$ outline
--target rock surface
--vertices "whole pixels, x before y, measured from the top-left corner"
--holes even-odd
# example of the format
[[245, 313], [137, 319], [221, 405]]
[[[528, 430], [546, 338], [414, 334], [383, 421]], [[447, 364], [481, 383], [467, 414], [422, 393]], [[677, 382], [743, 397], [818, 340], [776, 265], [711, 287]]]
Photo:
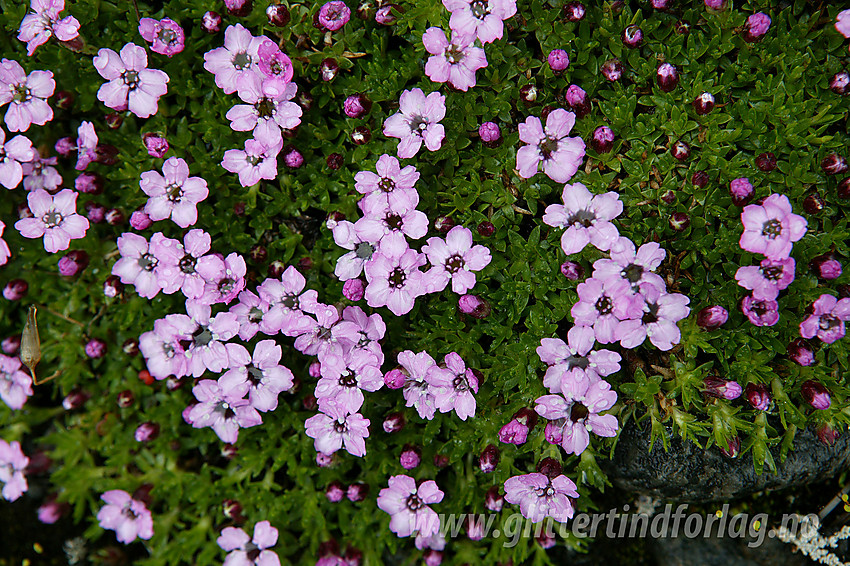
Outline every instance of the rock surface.
[[684, 442], [677, 436], [670, 439], [667, 453], [659, 438], [649, 452], [649, 426], [643, 431], [631, 420], [623, 429], [612, 459], [599, 462], [610, 479], [619, 488], [632, 494], [644, 494], [659, 500], [687, 503], [725, 502], [760, 491], [804, 485], [826, 479], [850, 467], [850, 433], [841, 434], [832, 446], [824, 445], [810, 429], [798, 431], [795, 438], [793, 450], [789, 451], [784, 462], [780, 462], [779, 449], [772, 451], [777, 467], [775, 474], [766, 468], [760, 476], [756, 474], [750, 452], [735, 459], [726, 458], [716, 447], [705, 450], [690, 442]]

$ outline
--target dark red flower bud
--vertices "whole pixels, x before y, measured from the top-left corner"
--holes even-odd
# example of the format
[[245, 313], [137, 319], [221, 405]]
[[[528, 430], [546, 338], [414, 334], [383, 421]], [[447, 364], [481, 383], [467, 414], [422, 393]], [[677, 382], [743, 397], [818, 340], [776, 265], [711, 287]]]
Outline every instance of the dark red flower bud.
[[12, 279], [3, 288], [2, 294], [5, 299], [11, 301], [18, 301], [27, 295], [29, 286], [27, 281], [20, 279]]
[[498, 448], [494, 444], [489, 444], [482, 453], [479, 458], [479, 466], [482, 472], [486, 473], [490, 473], [494, 471], [498, 465], [500, 458], [500, 453]]
[[583, 20], [586, 14], [586, 7], [581, 2], [575, 1], [570, 1], [562, 8], [562, 16], [567, 20], [571, 22], [577, 22]]
[[346, 486], [339, 481], [335, 480], [328, 485], [326, 489], [326, 496], [328, 500], [333, 503], [337, 503], [341, 501], [345, 496], [346, 492]]
[[466, 294], [460, 297], [458, 303], [459, 310], [463, 313], [478, 319], [482, 319], [485, 318], [491, 314], [491, 307], [487, 301], [477, 296]]
[[117, 405], [121, 408], [127, 408], [133, 405], [135, 397], [132, 391], [128, 390], [124, 390], [118, 394], [117, 399]]
[[270, 5], [266, 10], [266, 14], [270, 25], [278, 27], [284, 27], [290, 22], [291, 16], [289, 11], [285, 5]]
[[819, 382], [812, 380], [806, 380], [801, 387], [801, 394], [806, 401], [814, 408], [818, 410], [824, 410], [830, 407], [831, 401], [830, 393], [826, 387]]
[[663, 92], [672, 92], [679, 84], [679, 73], [676, 67], [669, 63], [663, 63], [658, 67], [657, 74], [657, 83]]
[[841, 95], [847, 95], [850, 91], [850, 75], [846, 71], [842, 71], [835, 74], [830, 81], [829, 88], [835, 93]]
[[822, 197], [818, 193], [808, 195], [803, 202], [803, 210], [809, 214], [816, 214], [820, 212], [824, 209], [826, 203]]
[[690, 223], [690, 218], [686, 213], [682, 212], [675, 212], [670, 216], [669, 223], [670, 227], [675, 231], [683, 231], [689, 227]]
[[613, 143], [615, 139], [615, 135], [609, 126], [600, 126], [594, 130], [590, 141], [590, 145], [593, 149], [595, 151], [600, 154], [606, 153], [611, 151], [613, 147]]
[[351, 141], [357, 145], [363, 145], [371, 141], [371, 133], [370, 129], [366, 126], [359, 126], [353, 129], [351, 135]]
[[338, 153], [331, 153], [327, 158], [326, 162], [328, 167], [333, 170], [338, 170], [344, 164], [344, 160], [342, 155]]
[[214, 11], [206, 11], [202, 17], [201, 24], [202, 29], [208, 33], [213, 34], [219, 32], [222, 20], [220, 15]]
[[521, 100], [527, 105], [532, 104], [536, 102], [539, 95], [539, 91], [535, 84], [527, 84], [520, 88], [520, 92], [519, 92]]
[[327, 82], [331, 81], [335, 78], [338, 73], [339, 69], [339, 65], [335, 59], [331, 58], [326, 58], [321, 62], [320, 67], [320, 74], [323, 81]]
[[670, 150], [673, 157], [678, 160], [681, 161], [688, 159], [690, 155], [690, 146], [685, 142], [681, 140], [676, 140], [671, 146]]
[[236, 17], [244, 17], [251, 13], [253, 0], [225, 0], [225, 6], [229, 14]]
[[54, 100], [54, 104], [57, 109], [66, 110], [70, 109], [73, 105], [74, 101], [74, 97], [73, 93], [68, 91], [63, 90], [56, 93]]
[[697, 324], [706, 331], [710, 331], [720, 327], [727, 321], [729, 315], [727, 310], [721, 306], [717, 305], [706, 307], [699, 311], [697, 318]]
[[676, 202], [676, 193], [672, 190], [668, 190], [660, 196], [661, 201], [668, 205], [670, 205]]
[[0, 349], [2, 349], [3, 353], [9, 356], [17, 354], [21, 344], [21, 335], [19, 334], [17, 335], [9, 336], [3, 340], [0, 344]]
[[486, 221], [482, 221], [477, 228], [478, 233], [483, 237], [491, 237], [495, 233], [496, 229], [493, 223]]
[[612, 59], [607, 61], [600, 67], [600, 71], [605, 78], [606, 79], [611, 82], [616, 82], [621, 79], [625, 71], [625, 69], [621, 61], [617, 59]]
[[120, 128], [123, 123], [124, 118], [123, 115], [117, 112], [112, 112], [104, 116], [104, 120], [107, 126], [111, 129], [116, 129]]
[[455, 225], [454, 219], [450, 216], [440, 216], [435, 219], [434, 224], [434, 229], [441, 233], [448, 233]]
[[134, 338], [129, 338], [123, 343], [122, 348], [123, 352], [127, 355], [133, 357], [139, 354], [139, 347], [138, 340]]
[[436, 467], [439, 469], [443, 468], [447, 466], [449, 462], [449, 457], [441, 454], [436, 454], [433, 459], [435, 468]]
[[409, 470], [417, 468], [421, 461], [421, 450], [417, 447], [407, 444], [404, 447], [399, 460], [400, 464], [404, 469]]
[[848, 168], [845, 158], [837, 154], [833, 153], [824, 158], [821, 162], [821, 167], [825, 174], [830, 175], [834, 175], [844, 173]]
[[745, 390], [745, 396], [750, 405], [757, 410], [765, 411], [770, 407], [771, 397], [767, 387], [761, 384], [749, 383]]
[[116, 297], [122, 293], [124, 286], [121, 282], [119, 277], [114, 275], [110, 275], [104, 283], [103, 288], [104, 295], [108, 297]]
[[389, 414], [388, 414], [383, 422], [383, 430], [387, 433], [392, 433], [397, 432], [403, 429], [406, 423], [406, 422], [403, 412], [394, 412]]
[[828, 424], [823, 424], [817, 429], [816, 433], [818, 437], [821, 442], [828, 446], [832, 446], [839, 437], [839, 433]]
[[249, 251], [249, 257], [253, 262], [257, 263], [261, 263], [267, 260], [268, 254], [267, 249], [263, 246], [259, 244], [255, 244]]
[[349, 485], [346, 492], [346, 497], [353, 502], [359, 502], [364, 500], [368, 494], [370, 490], [369, 484], [362, 482], [356, 482]]
[[82, 407], [85, 402], [91, 398], [91, 394], [75, 386], [63, 400], [63, 408], [68, 411], [74, 410]]
[[758, 169], [764, 172], [771, 172], [776, 168], [777, 164], [776, 156], [771, 152], [765, 152], [758, 155], [755, 160], [755, 163]]
[[105, 219], [108, 224], [114, 226], [118, 226], [124, 223], [126, 219], [124, 214], [121, 210], [114, 208], [107, 210], [105, 214]]
[[850, 199], [850, 177], [844, 179], [839, 183], [836, 194], [839, 198], [846, 199]]
[[739, 436], [734, 436], [728, 443], [728, 447], [725, 449], [719, 446], [720, 450], [723, 454], [725, 456], [729, 458], [735, 458], [739, 455], [741, 446], [741, 442]]
[[562, 466], [558, 461], [551, 458], [544, 458], [537, 464], [537, 472], [546, 476], [550, 479], [553, 479], [562, 474]]
[[279, 260], [275, 260], [270, 263], [267, 272], [268, 277], [276, 279], [279, 279], [287, 268], [287, 265], [283, 262]]
[[630, 25], [624, 29], [621, 35], [622, 41], [625, 46], [632, 49], [640, 47], [643, 42], [644, 35], [641, 29], [635, 25]]
[[715, 98], [710, 92], [704, 92], [695, 99], [692, 103], [695, 111], [698, 115], [705, 115], [711, 112], [715, 106]]
[[485, 507], [489, 510], [495, 512], [500, 512], [503, 506], [504, 498], [500, 491], [500, 485], [494, 485], [485, 493]]

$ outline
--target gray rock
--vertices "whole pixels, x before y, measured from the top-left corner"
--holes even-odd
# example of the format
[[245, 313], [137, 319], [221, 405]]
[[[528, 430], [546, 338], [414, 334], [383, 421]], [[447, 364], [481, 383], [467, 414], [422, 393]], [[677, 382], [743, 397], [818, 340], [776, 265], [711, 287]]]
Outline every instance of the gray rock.
[[803, 566], [812, 563], [801, 553], [793, 553], [791, 547], [775, 539], [767, 538], [759, 545], [748, 546], [748, 540], [725, 537], [693, 538], [686, 538], [681, 537], [652, 539], [650, 545], [657, 564], [667, 566]]
[[623, 429], [611, 460], [601, 460], [600, 465], [616, 487], [633, 494], [644, 494], [659, 500], [686, 503], [726, 502], [760, 491], [804, 485], [827, 479], [850, 467], [850, 433], [842, 433], [831, 447], [824, 445], [810, 429], [798, 431], [795, 438], [793, 450], [789, 451], [784, 462], [780, 462], [779, 449], [772, 451], [778, 470], [774, 473], [769, 471], [766, 466], [761, 476], [756, 474], [750, 452], [735, 459], [726, 458], [716, 447], [704, 450], [690, 441], [684, 443], [677, 435], [669, 440], [669, 451], [665, 451], [660, 438], [655, 442], [652, 452], [649, 451], [649, 426], [642, 430], [631, 420]]

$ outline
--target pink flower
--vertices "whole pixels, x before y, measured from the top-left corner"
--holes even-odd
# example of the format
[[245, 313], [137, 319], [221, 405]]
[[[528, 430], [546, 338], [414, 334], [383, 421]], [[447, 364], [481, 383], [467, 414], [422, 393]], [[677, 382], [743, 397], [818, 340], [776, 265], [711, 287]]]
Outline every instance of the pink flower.
[[330, 401], [320, 407], [320, 413], [306, 420], [305, 424], [307, 436], [314, 439], [314, 447], [319, 453], [330, 454], [344, 447], [352, 455], [362, 457], [366, 454], [365, 438], [369, 436], [368, 428], [370, 421], [357, 412], [352, 411], [341, 403]]
[[128, 109], [139, 118], [147, 118], [158, 111], [158, 98], [167, 93], [168, 75], [162, 71], [147, 68], [147, 53], [144, 48], [128, 42], [121, 50], [120, 55], [111, 49], [105, 48], [100, 49], [93, 62], [99, 74], [108, 81], [98, 89], [97, 98], [109, 107], [118, 110]]
[[162, 289], [160, 279], [162, 278], [158, 272], [159, 266], [159, 258], [152, 253], [152, 248], [156, 246], [155, 242], [165, 239], [164, 234], [157, 232], [151, 239], [151, 244], [143, 237], [137, 234], [126, 232], [118, 238], [117, 243], [121, 258], [114, 265], [111, 273], [120, 277], [121, 283], [134, 285], [138, 294], [143, 297], [150, 299], [157, 295]]
[[77, 193], [66, 188], [53, 196], [42, 189], [28, 193], [27, 200], [33, 217], [21, 219], [15, 224], [15, 228], [26, 238], [38, 238], [43, 236], [45, 249], [49, 254], [68, 249], [71, 240], [84, 237], [89, 227], [89, 223], [86, 218], [76, 213], [76, 205]]
[[188, 374], [187, 366], [188, 362], [181, 341], [188, 339], [181, 331], [184, 315], [172, 314], [155, 321], [153, 331], [143, 333], [139, 339], [139, 348], [145, 359], [146, 366], [152, 376], [159, 380], [166, 379], [169, 375], [184, 376]]
[[290, 101], [295, 95], [298, 87], [293, 83], [287, 83], [283, 90], [265, 91], [265, 84], [259, 74], [253, 73], [241, 79], [238, 89], [240, 98], [248, 104], [236, 105], [227, 112], [226, 118], [231, 121], [231, 128], [237, 131], [246, 131], [253, 130], [255, 138], [265, 137], [270, 141], [280, 138], [280, 129], [292, 129], [299, 125], [301, 121], [302, 109], [295, 103]]
[[317, 15], [317, 21], [320, 26], [328, 31], [336, 31], [342, 28], [350, 19], [351, 11], [343, 1], [339, 0], [332, 0], [324, 4], [320, 9]]
[[487, 62], [484, 50], [478, 47], [472, 46], [473, 37], [464, 39], [457, 34], [453, 34], [451, 43], [447, 38], [445, 32], [437, 27], [430, 27], [423, 35], [423, 43], [426, 49], [431, 55], [426, 63], [425, 72], [432, 81], [440, 83], [447, 82], [453, 87], [464, 92], [476, 84], [476, 70], [487, 67]]
[[196, 299], [197, 303], [207, 305], [219, 303], [229, 304], [245, 287], [246, 264], [243, 257], [237, 253], [233, 252], [224, 258], [217, 254], [209, 254], [199, 259], [196, 265], [196, 270], [205, 281], [204, 294]]
[[151, 44], [152, 51], [171, 57], [184, 49], [184, 33], [182, 27], [176, 22], [168, 18], [164, 18], [158, 21], [151, 18], [140, 18], [139, 23], [138, 30], [143, 39]]
[[387, 306], [397, 317], [406, 314], [412, 309], [416, 298], [424, 293], [424, 275], [418, 268], [426, 262], [425, 256], [407, 247], [403, 238], [399, 240], [393, 239], [388, 245], [382, 246], [381, 253], [375, 255], [365, 269], [368, 284], [365, 294], [368, 305], [372, 307]]
[[406, 475], [397, 475], [389, 478], [388, 487], [381, 490], [377, 499], [377, 504], [380, 509], [390, 514], [390, 530], [400, 537], [406, 537], [415, 533], [425, 538], [435, 535], [439, 532], [440, 517], [428, 506], [443, 501], [444, 494], [433, 480], [424, 481], [417, 487], [417, 481]]
[[204, 256], [210, 250], [211, 240], [210, 235], [200, 229], [189, 230], [184, 238], [182, 246], [177, 240], [152, 237], [150, 252], [160, 262], [155, 272], [158, 282], [164, 293], [171, 294], [180, 289], [187, 299], [198, 299], [203, 295], [206, 283], [204, 279], [196, 269], [198, 259]]
[[283, 272], [281, 279], [267, 278], [257, 287], [257, 292], [261, 299], [270, 305], [269, 310], [263, 318], [259, 327], [263, 333], [270, 335], [280, 332], [287, 336], [292, 337], [298, 336], [310, 330], [316, 322], [304, 312], [313, 312], [317, 306], [318, 291], [312, 290], [303, 291], [307, 280], [295, 267], [290, 266]]
[[384, 355], [379, 341], [384, 338], [386, 331], [386, 326], [378, 312], [368, 316], [359, 306], [348, 306], [343, 311], [342, 320], [338, 322], [334, 329], [349, 337], [348, 344], [344, 344], [347, 355], [355, 356], [363, 354], [368, 354], [377, 360], [376, 364], [379, 368], [384, 363]]
[[538, 171], [539, 164], [543, 161], [543, 170], [553, 181], [566, 183], [577, 172], [585, 154], [585, 143], [580, 137], [567, 137], [575, 123], [575, 113], [558, 108], [548, 114], [545, 131], [539, 118], [530, 115], [518, 128], [520, 140], [528, 144], [517, 150], [516, 166], [520, 176], [527, 179], [533, 177]]
[[18, 135], [6, 142], [6, 133], [0, 128], [0, 183], [8, 189], [12, 189], [16, 188], [23, 178], [23, 173], [22, 162], [28, 162], [35, 158], [36, 154], [29, 139], [22, 135]]
[[752, 295], [754, 299], [771, 301], [776, 299], [780, 291], [788, 287], [795, 277], [795, 260], [790, 257], [779, 260], [763, 259], [758, 266], [742, 266], [737, 271], [735, 277], [739, 285], [752, 291]]
[[436, 409], [436, 398], [437, 388], [432, 382], [432, 368], [436, 367], [436, 363], [426, 351], [415, 353], [409, 350], [398, 353], [397, 360], [401, 367], [401, 372], [404, 379], [403, 392], [407, 407], [415, 407], [420, 417], [429, 420], [433, 419]]
[[18, 441], [13, 441], [9, 443], [0, 438], [0, 482], [3, 486], [0, 495], [8, 501], [14, 501], [19, 498], [22, 494], [28, 490], [28, 484], [25, 476], [26, 468], [29, 463], [29, 459], [24, 454]]
[[[370, 241], [380, 241], [379, 251], [393, 245], [407, 247], [405, 237], [412, 239], [419, 239], [427, 234], [428, 224], [428, 218], [422, 211], [415, 209], [419, 202], [418, 192], [413, 191], [410, 199], [398, 199], [394, 208], [382, 208], [380, 201], [372, 201], [372, 206], [362, 207], [365, 215], [354, 224], [357, 232]], [[394, 244], [390, 244], [390, 240], [394, 240]], [[363, 200], [358, 204], [363, 205]]]
[[542, 473], [533, 473], [510, 477], [504, 484], [505, 492], [504, 500], [510, 503], [519, 504], [522, 515], [534, 523], [538, 523], [548, 516], [559, 522], [565, 522], [574, 516], [574, 508], [570, 499], [579, 497], [575, 484], [570, 479], [563, 475], [559, 475], [551, 479]]
[[750, 295], [746, 295], [741, 302], [741, 310], [748, 318], [751, 323], [757, 326], [774, 326], [779, 320], [778, 304], [775, 300], [757, 299]]
[[629, 282], [634, 290], [642, 283], [650, 283], [662, 291], [666, 289], [666, 285], [661, 277], [653, 273], [665, 258], [667, 252], [654, 242], [643, 244], [636, 252], [634, 243], [626, 237], [619, 237], [611, 246], [610, 251], [611, 259], [599, 259], [593, 263], [594, 270], [593, 277], [604, 280], [613, 275], [618, 276]]
[[310, 323], [309, 327], [297, 337], [293, 345], [297, 350], [308, 356], [316, 355], [323, 366], [328, 361], [328, 357], [342, 358], [343, 348], [333, 330], [340, 317], [339, 311], [333, 306], [318, 303], [310, 310], [315, 317], [309, 317]]
[[279, 556], [274, 552], [268, 549], [274, 546], [278, 540], [278, 530], [271, 526], [270, 522], [264, 520], [255, 524], [252, 539], [242, 529], [234, 527], [225, 527], [218, 538], [217, 543], [221, 549], [230, 552], [223, 563], [227, 566], [280, 566]]
[[360, 222], [352, 224], [344, 219], [333, 228], [333, 235], [335, 243], [339, 246], [350, 251], [338, 258], [334, 273], [342, 281], [352, 280], [360, 276], [364, 268], [372, 259], [377, 248], [382, 232], [375, 233], [374, 226]]
[[592, 278], [578, 285], [577, 290], [579, 301], [571, 308], [571, 313], [577, 325], [592, 326], [595, 332], [596, 340], [606, 345], [617, 340], [617, 328], [621, 322], [642, 315], [642, 301], [636, 300], [629, 285], [625, 280], [615, 277], [610, 277], [604, 281]]
[[225, 32], [225, 40], [224, 47], [217, 48], [204, 54], [204, 68], [215, 75], [215, 84], [227, 94], [235, 92], [242, 80], [258, 71], [259, 48], [266, 38], [253, 36], [247, 29], [240, 24], [228, 26]]
[[272, 411], [277, 408], [279, 394], [292, 388], [294, 381], [294, 377], [291, 371], [280, 363], [283, 349], [273, 340], [263, 340], [256, 344], [252, 357], [249, 363], [245, 365], [240, 364], [228, 370], [222, 377], [232, 374], [236, 374], [232, 379], [244, 381], [249, 384], [248, 392], [250, 404], [257, 410], [263, 412]]
[[611, 385], [605, 380], [591, 380], [587, 375], [565, 374], [562, 378], [560, 386], [561, 394], [543, 396], [537, 399], [535, 410], [540, 416], [551, 421], [559, 421], [563, 418], [563, 423], [560, 427], [560, 444], [568, 454], [581, 454], [589, 444], [589, 433], [592, 432], [599, 436], [608, 437], [616, 436], [618, 422], [615, 415], [599, 415], [600, 412], [610, 409], [617, 400], [617, 393], [611, 390]]
[[444, 362], [445, 367], [434, 366], [429, 370], [428, 377], [430, 385], [434, 387], [435, 406], [442, 413], [454, 410], [459, 418], [464, 421], [469, 417], [475, 417], [476, 403], [474, 394], [478, 393], [479, 382], [472, 369], [467, 369], [464, 361], [455, 351], [445, 355]]
[[420, 176], [415, 167], [411, 165], [401, 168], [398, 159], [384, 153], [378, 159], [376, 165], [377, 174], [370, 171], [361, 171], [355, 174], [355, 189], [365, 197], [360, 201], [364, 204], [361, 208], [373, 208], [396, 209], [404, 203], [414, 199], [418, 200], [418, 195], [414, 187]]
[[208, 190], [206, 181], [199, 177], [189, 177], [189, 167], [183, 159], [175, 157], [171, 157], [162, 164], [163, 176], [155, 171], [146, 171], [141, 174], [140, 188], [149, 198], [145, 206], [145, 213], [154, 221], [162, 220], [170, 217], [180, 228], [186, 228], [194, 224], [197, 220], [197, 204], [207, 198]]
[[456, 226], [448, 232], [445, 240], [437, 237], [429, 238], [427, 245], [422, 248], [432, 266], [428, 273], [434, 292], [441, 291], [451, 279], [453, 293], [464, 294], [476, 284], [476, 278], [473, 271], [479, 271], [488, 265], [491, 260], [489, 249], [481, 245], [474, 245], [471, 231], [461, 226]]
[[346, 357], [335, 357], [327, 360], [321, 364], [322, 377], [316, 385], [315, 395], [318, 400], [320, 408], [331, 400], [341, 404], [353, 411], [359, 410], [362, 406], [364, 399], [363, 391], [372, 392], [376, 391], [384, 385], [383, 377], [375, 357], [363, 351]]
[[399, 102], [399, 112], [387, 118], [384, 124], [383, 132], [386, 137], [400, 138], [397, 153], [399, 158], [409, 158], [415, 156], [424, 142], [428, 150], [433, 151], [440, 149], [445, 135], [444, 125], [437, 123], [444, 118], [446, 112], [445, 103], [445, 96], [437, 92], [432, 92], [426, 97], [423, 91], [417, 87], [410, 90], [406, 90], [401, 94]]
[[641, 317], [623, 321], [616, 327], [615, 336], [622, 347], [631, 349], [643, 343], [648, 337], [654, 346], [663, 351], [668, 351], [681, 340], [681, 333], [676, 323], [689, 315], [689, 297], [676, 293], [667, 293], [651, 283], [647, 282], [639, 285], [637, 297], [643, 297], [643, 313]]
[[459, 35], [468, 38], [470, 43], [477, 37], [483, 45], [501, 38], [503, 34], [503, 21], [516, 14], [516, 0], [443, 0], [443, 4], [451, 13], [450, 26], [453, 31]]
[[188, 419], [191, 425], [195, 428], [211, 427], [217, 435], [223, 442], [232, 444], [238, 440], [238, 433], [240, 428], [247, 428], [262, 424], [262, 420], [259, 414], [244, 396], [248, 389], [248, 383], [239, 380], [238, 376], [225, 374], [217, 381], [207, 379], [199, 381], [193, 388], [193, 393], [198, 401], [188, 412]]
[[289, 57], [281, 51], [276, 43], [265, 38], [258, 50], [258, 56], [259, 60], [258, 64], [260, 71], [263, 75], [262, 90], [270, 96], [280, 96], [285, 92], [293, 76], [294, 72], [292, 63]]
[[33, 148], [33, 159], [28, 162], [22, 163], [23, 180], [24, 188], [29, 191], [33, 191], [37, 189], [44, 189], [50, 192], [55, 191], [62, 183], [62, 177], [53, 166], [57, 164], [57, 157], [41, 158], [37, 149]]
[[740, 239], [739, 245], [744, 250], [765, 255], [768, 259], [781, 260], [788, 257], [792, 248], [792, 243], [801, 239], [807, 230], [807, 221], [802, 217], [792, 213], [791, 203], [786, 195], [772, 194], [760, 205], [749, 205], [744, 208], [741, 217], [745, 229]]
[[845, 336], [845, 321], [850, 320], [850, 297], [838, 300], [833, 296], [828, 294], [822, 294], [813, 304], [813, 313], [800, 324], [800, 335], [804, 338], [812, 338], [816, 335], [823, 343], [830, 344]]
[[0, 397], [6, 404], [10, 408], [14, 410], [21, 409], [26, 402], [27, 398], [33, 395], [32, 384], [32, 378], [25, 372], [21, 370], [22, 365], [21, 360], [16, 357], [11, 357], [0, 354]]
[[834, 25], [837, 31], [842, 34], [846, 38], [850, 38], [850, 9], [840, 11], [837, 17], [836, 21]]
[[92, 123], [84, 120], [78, 128], [78, 137], [76, 143], [76, 148], [78, 152], [77, 161], [75, 169], [79, 171], [85, 170], [89, 164], [97, 159], [97, 153], [96, 151], [99, 140]]
[[0, 106], [10, 103], [5, 116], [5, 123], [11, 132], [22, 132], [27, 130], [31, 124], [42, 125], [53, 119], [53, 110], [45, 100], [54, 94], [55, 84], [52, 71], [34, 71], [27, 76], [23, 68], [15, 60], [1, 59], [0, 64]]
[[541, 340], [541, 344], [536, 350], [541, 360], [549, 366], [544, 377], [543, 383], [551, 393], [560, 393], [560, 384], [563, 377], [568, 374], [574, 381], [585, 375], [591, 382], [619, 371], [621, 357], [618, 353], [608, 350], [591, 351], [595, 342], [595, 334], [593, 328], [588, 326], [574, 326], [567, 332], [568, 344], [557, 338], [545, 338]]
[[152, 515], [143, 502], [132, 498], [127, 492], [120, 490], [111, 490], [101, 495], [101, 500], [107, 503], [97, 514], [97, 518], [102, 528], [115, 531], [117, 540], [125, 544], [133, 542], [137, 537], [148, 541], [154, 534]]
[[277, 156], [281, 149], [283, 144], [282, 138], [275, 139], [272, 133], [264, 131], [262, 137], [255, 139], [248, 139], [245, 143], [245, 150], [230, 149], [225, 152], [221, 164], [226, 170], [238, 174], [240, 183], [245, 188], [256, 184], [262, 179], [274, 180], [277, 175]]
[[582, 183], [566, 184], [562, 194], [563, 205], [554, 204], [547, 207], [542, 220], [549, 226], [566, 228], [561, 238], [561, 246], [565, 254], [570, 255], [582, 251], [589, 242], [602, 251], [608, 251], [619, 237], [618, 229], [610, 222], [622, 213], [623, 205], [616, 192], [610, 192], [600, 195], [592, 195]]
[[32, 56], [36, 48], [48, 41], [51, 35], [55, 35], [60, 41], [69, 41], [77, 37], [80, 24], [77, 19], [72, 16], [67, 16], [61, 19], [58, 18], [59, 14], [64, 8], [64, 0], [31, 0], [31, 12], [25, 16], [21, 23], [17, 39], [27, 43], [27, 56]]
[[2, 238], [3, 233], [5, 229], [5, 224], [0, 220], [0, 266], [6, 264], [11, 254], [10, 250], [6, 242]]

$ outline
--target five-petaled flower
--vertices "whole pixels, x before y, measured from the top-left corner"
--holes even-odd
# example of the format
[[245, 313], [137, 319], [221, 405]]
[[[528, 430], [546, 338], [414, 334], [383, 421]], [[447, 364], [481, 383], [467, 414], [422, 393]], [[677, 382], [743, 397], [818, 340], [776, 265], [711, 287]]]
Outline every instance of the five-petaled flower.
[[162, 164], [162, 175], [155, 171], [146, 171], [141, 174], [140, 188], [150, 197], [145, 207], [145, 213], [154, 221], [162, 220], [170, 217], [180, 228], [186, 228], [194, 224], [197, 219], [197, 210], [196, 205], [208, 196], [207, 182], [202, 177], [189, 177], [189, 167], [185, 160], [175, 157], [171, 157]]
[[120, 490], [110, 490], [102, 495], [101, 499], [107, 503], [98, 513], [97, 517], [101, 527], [108, 530], [115, 530], [117, 541], [127, 544], [133, 542], [137, 537], [146, 540], [150, 539], [154, 535], [152, 515], [143, 502], [132, 498], [127, 492]]
[[568, 135], [575, 123], [576, 114], [559, 108], [551, 111], [546, 119], [546, 127], [544, 128], [540, 119], [534, 116], [529, 116], [526, 121], [518, 126], [520, 140], [528, 144], [517, 150], [516, 167], [520, 176], [527, 179], [537, 174], [539, 165], [542, 161], [544, 173], [556, 182], [566, 183], [576, 174], [585, 154], [585, 142], [579, 137], [569, 137]]
[[167, 92], [168, 75], [160, 70], [148, 69], [147, 53], [144, 48], [128, 42], [119, 53], [107, 48], [100, 49], [93, 62], [99, 74], [110, 82], [103, 84], [98, 91], [97, 98], [107, 106], [116, 110], [128, 109], [139, 118], [147, 118], [158, 111], [158, 99]]
[[440, 524], [440, 517], [428, 506], [442, 501], [444, 494], [433, 480], [426, 481], [417, 486], [417, 481], [407, 475], [397, 475], [389, 478], [388, 487], [381, 490], [377, 499], [378, 507], [391, 515], [390, 524], [390, 530], [400, 537], [405, 537], [415, 533], [424, 537], [429, 537], [438, 533]]
[[433, 92], [426, 96], [422, 90], [418, 88], [403, 91], [399, 100], [399, 112], [387, 118], [384, 124], [383, 132], [386, 136], [400, 139], [397, 150], [398, 158], [410, 158], [417, 154], [423, 142], [429, 151], [435, 151], [439, 149], [445, 136], [445, 130], [443, 125], [439, 123], [446, 115], [445, 96], [437, 92]]
[[27, 43], [27, 55], [32, 56], [36, 48], [48, 41], [53, 34], [61, 41], [69, 41], [79, 36], [80, 22], [71, 15], [60, 19], [59, 15], [64, 9], [65, 0], [31, 0], [31, 11], [22, 20], [17, 38], [22, 41]]
[[15, 223], [15, 227], [25, 238], [39, 238], [43, 236], [45, 250], [50, 253], [68, 249], [71, 240], [84, 237], [89, 227], [88, 219], [76, 213], [76, 201], [78, 194], [70, 189], [64, 189], [52, 197], [44, 188], [28, 193], [27, 198], [30, 210], [35, 215], [31, 218], [24, 218]]

